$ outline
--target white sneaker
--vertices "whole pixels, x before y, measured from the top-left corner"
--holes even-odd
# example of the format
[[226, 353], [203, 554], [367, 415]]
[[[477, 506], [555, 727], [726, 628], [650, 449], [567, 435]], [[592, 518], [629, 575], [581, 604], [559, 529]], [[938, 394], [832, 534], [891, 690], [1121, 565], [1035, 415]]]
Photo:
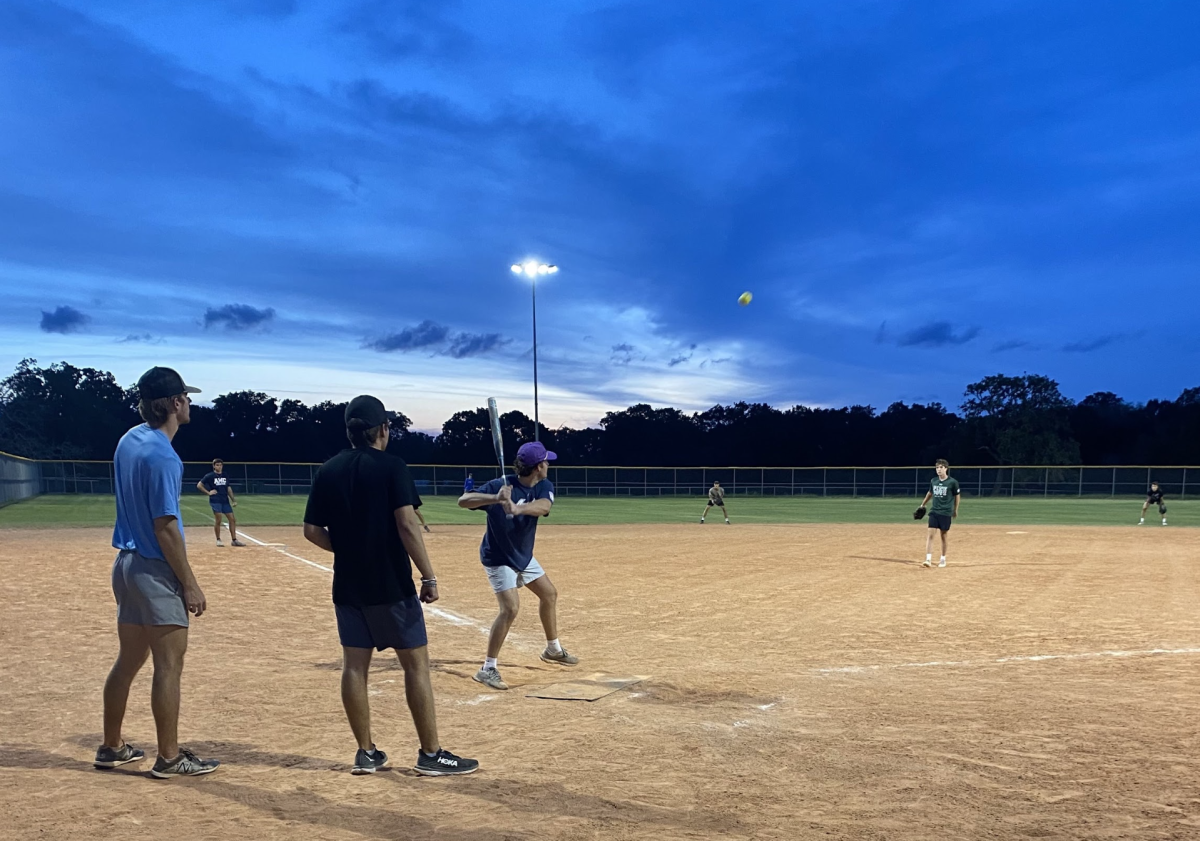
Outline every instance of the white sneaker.
[[932, 564], [931, 560], [927, 559], [922, 562], [922, 566], [926, 568], [931, 568]]
[[224, 543], [219, 539], [217, 540], [216, 541], [216, 546], [219, 547], [224, 547]]
[[1162, 525], [1165, 526], [1167, 525], [1167, 521], [1165, 518], [1162, 522]]
[[1144, 524], [1144, 519], [1140, 519], [1138, 525], [1140, 525]]
[[938, 566], [940, 568], [945, 568], [947, 565], [946, 559], [942, 558], [939, 563]]

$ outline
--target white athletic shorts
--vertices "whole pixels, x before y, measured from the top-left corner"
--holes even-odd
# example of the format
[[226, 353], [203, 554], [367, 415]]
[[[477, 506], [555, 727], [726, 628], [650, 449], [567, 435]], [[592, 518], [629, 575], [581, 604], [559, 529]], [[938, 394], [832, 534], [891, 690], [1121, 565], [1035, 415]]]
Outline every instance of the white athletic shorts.
[[493, 591], [497, 593], [521, 587], [545, 575], [545, 571], [535, 559], [531, 559], [529, 566], [524, 571], [518, 571], [509, 566], [489, 567], [484, 567]]

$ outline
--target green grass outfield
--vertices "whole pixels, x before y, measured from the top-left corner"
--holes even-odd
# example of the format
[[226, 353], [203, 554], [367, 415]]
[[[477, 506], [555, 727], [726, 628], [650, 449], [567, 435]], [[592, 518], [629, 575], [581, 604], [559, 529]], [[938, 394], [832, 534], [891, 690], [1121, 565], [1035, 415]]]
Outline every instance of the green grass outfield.
[[[983, 499], [963, 497], [960, 524], [1123, 526], [1136, 524], [1142, 499], [1039, 498]], [[737, 524], [832, 523], [898, 523], [910, 520], [917, 498], [738, 497], [728, 500], [731, 519]], [[624, 498], [594, 497], [560, 497], [549, 523], [572, 524], [675, 523], [697, 522], [704, 505], [704, 498]], [[0, 508], [0, 527], [112, 527], [114, 515], [114, 497], [94, 495], [44, 496]], [[236, 517], [245, 526], [296, 525], [302, 522], [305, 496], [240, 496]], [[430, 524], [483, 524], [483, 513], [457, 509], [454, 497], [428, 497], [421, 511]], [[1200, 527], [1200, 501], [1169, 501], [1168, 520], [1172, 526]], [[212, 523], [206, 498], [189, 494], [183, 500], [185, 525], [197, 526]], [[1157, 510], [1149, 510], [1146, 522], [1158, 525]], [[708, 523], [722, 525], [719, 510], [714, 512]]]

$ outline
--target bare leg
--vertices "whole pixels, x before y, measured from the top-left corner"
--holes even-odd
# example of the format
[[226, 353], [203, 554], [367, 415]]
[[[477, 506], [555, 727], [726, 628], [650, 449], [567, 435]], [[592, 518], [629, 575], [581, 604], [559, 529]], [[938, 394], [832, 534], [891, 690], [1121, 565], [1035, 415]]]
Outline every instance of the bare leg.
[[927, 531], [926, 554], [929, 555], [932, 551], [933, 540], [936, 529], [930, 527]]
[[226, 518], [231, 536], [231, 540], [237, 540], [236, 523], [236, 517], [231, 513], [226, 515]]
[[153, 660], [154, 671], [151, 695], [151, 706], [156, 725], [159, 756], [169, 761], [173, 760], [179, 755], [178, 736], [178, 723], [181, 701], [180, 684], [188, 638], [188, 627], [175, 625], [148, 627], [149, 645]]
[[149, 638], [145, 626], [118, 623], [119, 652], [104, 685], [103, 698], [104, 745], [116, 749], [123, 745], [122, 726], [132, 682], [144, 664], [150, 652]]
[[216, 540], [221, 541], [221, 513], [214, 513], [214, 528]]
[[440, 749], [427, 646], [411, 649], [397, 650], [397, 657], [404, 671], [406, 699], [416, 728], [421, 750], [428, 754], [434, 753]]
[[556, 607], [558, 591], [547, 576], [543, 576], [527, 584], [527, 588], [539, 599], [539, 615], [548, 641], [558, 639], [556, 612]]
[[941, 553], [942, 557], [945, 557], [947, 552], [948, 531], [943, 530], [940, 531], [941, 539]]
[[498, 658], [499, 653], [519, 610], [519, 600], [517, 589], [513, 588], [496, 594], [499, 605], [499, 612], [491, 627], [487, 649], [487, 658]]
[[702, 512], [701, 520], [705, 519], [707, 514], [711, 507], [706, 504]]
[[720, 505], [725, 520], [728, 521], [729, 518], [727, 509], [724, 505]]
[[343, 646], [343, 667], [341, 681], [341, 693], [343, 705], [351, 728], [359, 747], [368, 751], [373, 748], [368, 691], [368, 676], [373, 650], [369, 648], [356, 648]]

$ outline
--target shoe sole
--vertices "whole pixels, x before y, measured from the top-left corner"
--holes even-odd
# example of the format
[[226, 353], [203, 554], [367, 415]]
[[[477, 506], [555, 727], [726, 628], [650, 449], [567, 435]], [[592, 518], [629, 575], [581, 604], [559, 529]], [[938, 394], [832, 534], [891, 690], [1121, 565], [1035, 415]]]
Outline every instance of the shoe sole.
[[549, 657], [548, 657], [543, 654], [539, 658], [545, 662], [561, 665], [570, 667], [578, 665], [578, 661], [571, 663]]
[[366, 767], [355, 766], [351, 771], [351, 775], [363, 775], [374, 774], [376, 771], [388, 767], [385, 765], [380, 766]]
[[107, 761], [97, 761], [93, 763], [95, 768], [103, 770], [110, 770], [121, 766], [127, 764], [143, 760], [145, 755], [123, 760]]
[[471, 678], [476, 682], [498, 691], [506, 691], [510, 688], [506, 684], [502, 686], [497, 686], [481, 679], [474, 675]]
[[478, 766], [467, 770], [446, 771], [426, 769], [417, 766], [413, 766], [413, 771], [420, 775], [433, 777], [440, 776], [458, 776], [471, 774], [478, 770]]
[[168, 779], [180, 777], [184, 777], [201, 776], [209, 774], [217, 770], [218, 766], [198, 771], [186, 773], [170, 772], [163, 772], [151, 770], [151, 776], [160, 779]]

